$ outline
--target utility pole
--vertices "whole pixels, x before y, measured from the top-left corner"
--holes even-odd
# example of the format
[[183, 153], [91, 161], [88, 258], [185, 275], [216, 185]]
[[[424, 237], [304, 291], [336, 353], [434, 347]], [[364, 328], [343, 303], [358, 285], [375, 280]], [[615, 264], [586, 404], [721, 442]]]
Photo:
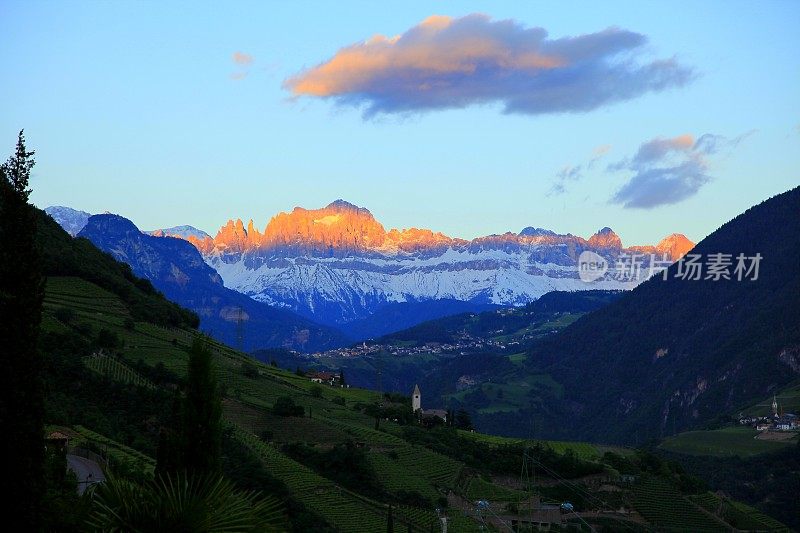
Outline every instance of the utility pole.
[[244, 332], [245, 328], [244, 319], [245, 314], [243, 309], [240, 305], [237, 309], [237, 313], [236, 317], [237, 321], [236, 328], [236, 336], [237, 348], [240, 352], [244, 352]]

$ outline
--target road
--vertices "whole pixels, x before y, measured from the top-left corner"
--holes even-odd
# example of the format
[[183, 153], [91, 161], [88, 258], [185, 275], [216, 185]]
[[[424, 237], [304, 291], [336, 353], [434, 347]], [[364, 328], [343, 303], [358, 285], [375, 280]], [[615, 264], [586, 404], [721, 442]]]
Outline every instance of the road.
[[78, 479], [78, 485], [77, 487], [79, 494], [83, 494], [87, 487], [91, 484], [100, 482], [106, 480], [101, 468], [97, 463], [89, 459], [75, 455], [66, 454], [67, 464], [67, 468], [75, 473]]

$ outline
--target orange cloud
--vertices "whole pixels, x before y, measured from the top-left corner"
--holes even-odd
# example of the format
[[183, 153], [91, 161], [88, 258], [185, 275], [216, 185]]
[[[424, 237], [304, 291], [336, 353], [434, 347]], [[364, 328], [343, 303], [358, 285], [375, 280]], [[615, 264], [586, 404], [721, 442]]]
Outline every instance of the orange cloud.
[[693, 73], [672, 60], [656, 61], [640, 66], [630, 61], [615, 61], [618, 54], [641, 48], [647, 40], [643, 35], [617, 28], [610, 28], [597, 33], [549, 40], [543, 28], [527, 28], [512, 20], [495, 21], [483, 14], [472, 14], [459, 18], [433, 15], [398, 36], [376, 35], [367, 40], [342, 48], [327, 61], [287, 78], [282, 85], [294, 95], [333, 98], [344, 103], [367, 106], [367, 113], [408, 111], [454, 107], [496, 101], [504, 103], [506, 111], [532, 114], [565, 111], [586, 111], [617, 100], [629, 99], [649, 91], [657, 91], [687, 82]]

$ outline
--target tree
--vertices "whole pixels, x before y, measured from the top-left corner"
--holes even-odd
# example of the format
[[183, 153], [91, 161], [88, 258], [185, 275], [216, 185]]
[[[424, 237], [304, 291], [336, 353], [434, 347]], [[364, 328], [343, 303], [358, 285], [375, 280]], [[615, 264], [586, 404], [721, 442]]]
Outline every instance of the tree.
[[141, 483], [111, 476], [96, 489], [88, 525], [99, 531], [175, 531], [210, 532], [285, 531], [287, 526], [282, 503], [275, 497], [261, 497], [258, 493], [239, 490], [228, 480], [217, 474], [191, 475], [182, 473], [174, 475], [166, 475]]
[[193, 342], [190, 353], [186, 392], [183, 414], [183, 432], [184, 468], [190, 472], [219, 472], [220, 462], [222, 427], [222, 417], [221, 402], [212, 365], [212, 356], [205, 338], [198, 335]]
[[459, 429], [468, 430], [473, 429], [471, 418], [469, 414], [464, 408], [458, 410], [455, 416], [455, 427]]
[[340, 377], [340, 382], [341, 386], [346, 386], [345, 376], [344, 373], [343, 369], [340, 369], [339, 375]]
[[41, 527], [42, 501], [45, 490], [44, 404], [42, 378], [42, 360], [37, 348], [44, 290], [40, 256], [35, 245], [36, 223], [35, 210], [28, 202], [30, 173], [35, 163], [32, 152], [27, 151], [23, 132], [20, 131], [14, 154], [0, 168], [0, 341], [3, 347], [0, 362], [3, 367], [1, 386], [0, 418], [3, 422], [4, 439], [1, 450], [6, 466], [3, 476], [13, 484], [13, 489], [7, 492], [5, 504], [14, 511], [6, 515], [6, 527], [12, 530], [37, 530]]
[[391, 506], [388, 508], [387, 523], [387, 533], [393, 533], [394, 529], [394, 524], [392, 507]]
[[183, 469], [183, 422], [182, 418], [183, 404], [180, 392], [176, 391], [174, 395], [169, 416], [160, 430], [157, 451], [157, 455], [156, 474], [162, 476], [171, 473], [177, 473]]
[[277, 397], [272, 409], [273, 414], [284, 417], [302, 417], [305, 413], [303, 405], [297, 405], [291, 397], [286, 396]]

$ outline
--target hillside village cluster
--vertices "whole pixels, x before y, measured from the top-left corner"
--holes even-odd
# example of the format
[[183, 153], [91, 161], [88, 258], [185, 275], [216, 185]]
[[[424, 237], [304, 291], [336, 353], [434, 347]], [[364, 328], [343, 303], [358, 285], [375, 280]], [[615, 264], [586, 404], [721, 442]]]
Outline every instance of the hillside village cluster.
[[800, 419], [795, 413], [785, 413], [780, 409], [776, 397], [773, 395], [772, 410], [772, 415], [764, 416], [746, 416], [740, 415], [739, 420], [739, 425], [749, 425], [758, 431], [766, 432], [773, 431], [795, 431], [800, 430]]
[[427, 342], [423, 344], [412, 346], [406, 346], [389, 343], [364, 343], [347, 347], [338, 348], [311, 354], [313, 358], [326, 357], [346, 357], [351, 358], [386, 353], [399, 357], [424, 354], [457, 354], [464, 355], [475, 352], [489, 350], [494, 351], [498, 350], [503, 351], [520, 345], [520, 341], [514, 340], [505, 342], [497, 340], [477, 337], [465, 332], [461, 332], [455, 342], [448, 343], [434, 342]]

